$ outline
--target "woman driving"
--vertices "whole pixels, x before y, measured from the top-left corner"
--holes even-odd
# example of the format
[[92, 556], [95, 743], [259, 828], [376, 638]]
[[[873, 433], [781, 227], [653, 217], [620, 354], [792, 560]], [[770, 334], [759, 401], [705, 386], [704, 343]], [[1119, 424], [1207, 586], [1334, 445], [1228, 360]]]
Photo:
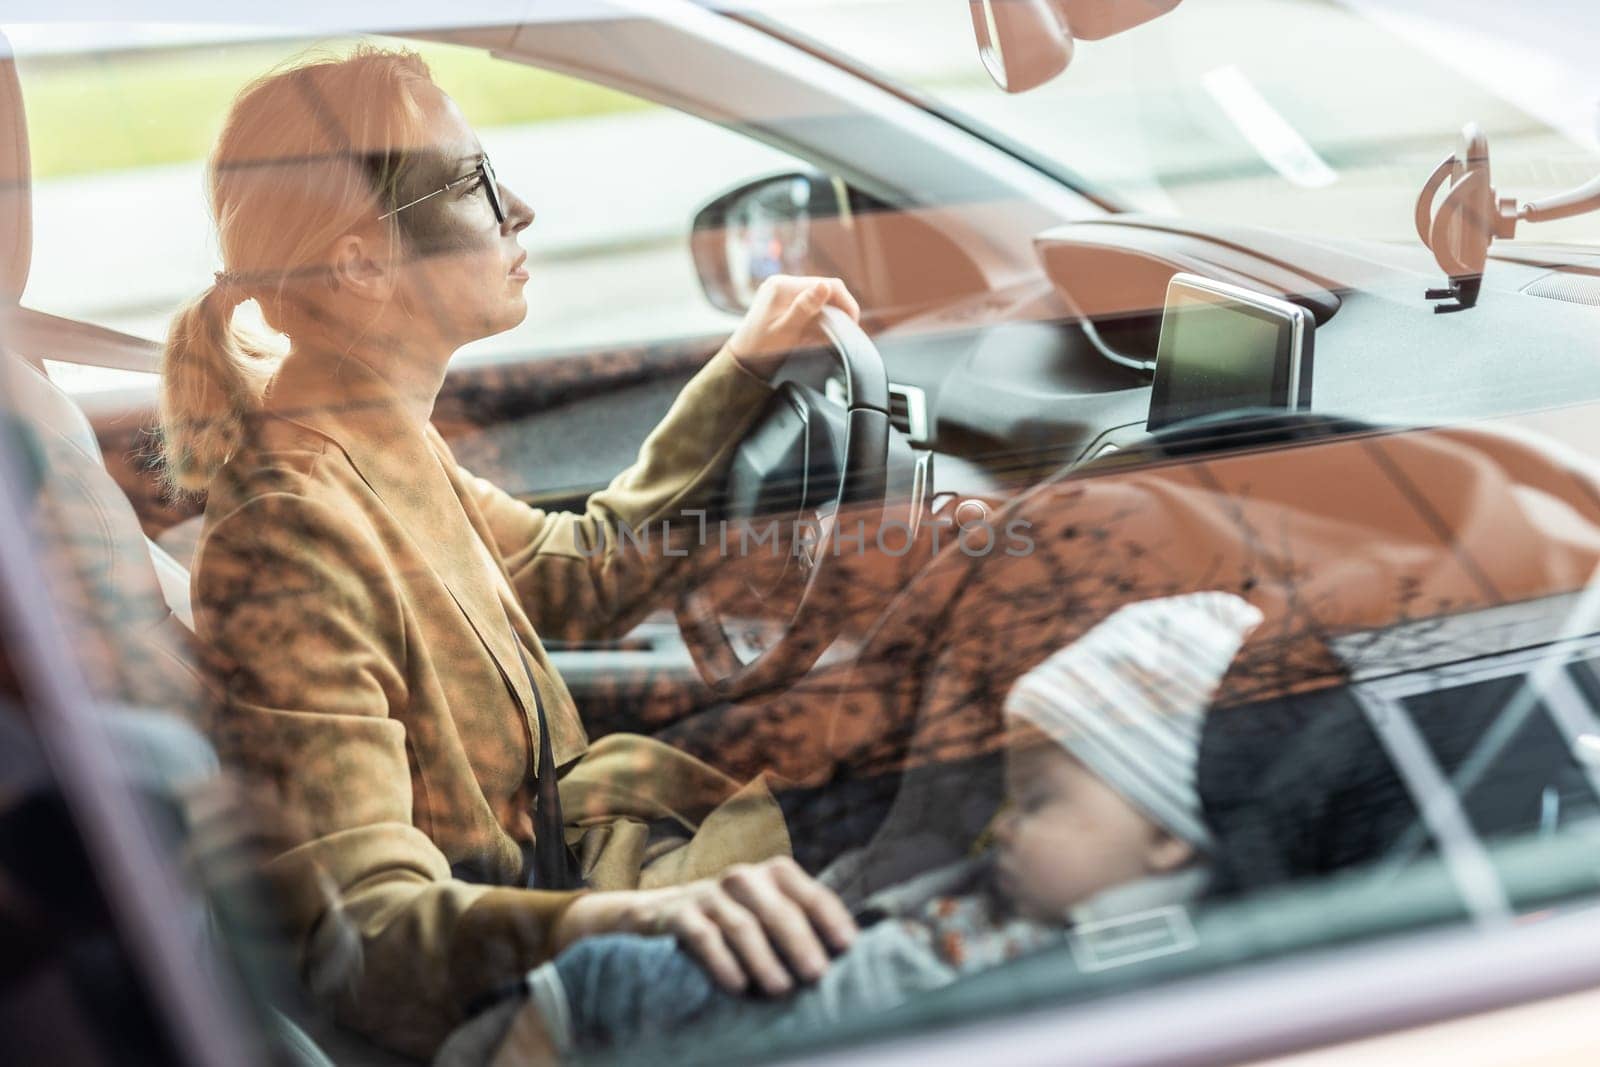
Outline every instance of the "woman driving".
[[[470, 1001], [588, 934], [613, 931], [675, 932], [725, 986], [779, 991], [820, 973], [854, 933], [843, 905], [792, 863], [783, 817], [761, 781], [742, 785], [696, 759], [647, 738], [615, 734], [593, 744], [538, 635], [594, 636], [624, 632], [671, 590], [679, 557], [624, 550], [620, 528], [642, 529], [699, 501], [770, 395], [770, 366], [801, 341], [825, 304], [859, 312], [837, 279], [770, 278], [730, 340], [691, 381], [630, 466], [575, 515], [537, 511], [458, 466], [430, 420], [452, 354], [465, 343], [515, 327], [526, 314], [524, 253], [518, 242], [534, 211], [498, 180], [475, 135], [416, 54], [363, 48], [344, 58], [303, 62], [260, 79], [239, 94], [208, 163], [209, 196], [226, 270], [174, 319], [163, 358], [162, 423], [169, 476], [176, 489], [208, 493], [193, 582], [198, 632], [223, 661], [225, 696], [215, 735], [224, 759], [245, 779], [270, 785], [308, 838], [272, 861], [280, 882], [312, 886], [331, 878], [363, 944], [361, 975], [337, 995], [340, 1018], [387, 1046], [428, 1055]], [[326, 894], [308, 892], [295, 921], [302, 968], [315, 967]], [[234, 309], [251, 299], [290, 346], [281, 359], [233, 325]]]

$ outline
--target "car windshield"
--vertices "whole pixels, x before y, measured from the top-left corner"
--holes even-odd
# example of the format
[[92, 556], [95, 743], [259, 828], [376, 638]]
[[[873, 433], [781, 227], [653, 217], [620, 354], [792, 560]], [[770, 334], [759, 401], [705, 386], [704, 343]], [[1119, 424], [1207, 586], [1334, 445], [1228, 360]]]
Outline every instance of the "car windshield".
[[[1079, 43], [1069, 68], [1050, 83], [1012, 97], [993, 86], [978, 59], [966, 4], [956, 0], [730, 0], [728, 6], [793, 30], [918, 92], [941, 109], [988, 126], [1118, 204], [1134, 210], [1382, 240], [1410, 239], [1414, 200], [1431, 169], [1452, 149], [1463, 123], [1476, 120], [1490, 137], [1502, 190], [1529, 199], [1582, 184], [1600, 172], [1591, 66], [1600, 10], [1587, 4], [1540, 5], [1539, 13], [1506, 21], [1488, 0], [1447, 4], [1430, 0], [1198, 0], [1117, 38]], [[1597, 233], [1594, 219], [1543, 229], [1542, 240], [1584, 239]]]

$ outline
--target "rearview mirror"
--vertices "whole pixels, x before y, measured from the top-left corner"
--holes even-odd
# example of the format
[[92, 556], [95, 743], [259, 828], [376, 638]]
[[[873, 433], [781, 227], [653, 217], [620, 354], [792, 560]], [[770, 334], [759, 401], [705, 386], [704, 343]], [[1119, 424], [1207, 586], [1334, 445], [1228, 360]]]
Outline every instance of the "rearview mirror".
[[1074, 54], [1076, 39], [1095, 41], [1129, 30], [1173, 10], [1182, 0], [968, 0], [980, 58], [996, 85], [1008, 93], [1021, 93], [1048, 82], [1066, 68]]
[[1181, 0], [1053, 0], [1071, 35], [1078, 40], [1097, 41], [1127, 31], [1167, 13], [1177, 7]]
[[1009, 93], [1020, 93], [1044, 84], [1066, 68], [1072, 58], [1073, 40], [1051, 0], [968, 0], [980, 59], [997, 86]]

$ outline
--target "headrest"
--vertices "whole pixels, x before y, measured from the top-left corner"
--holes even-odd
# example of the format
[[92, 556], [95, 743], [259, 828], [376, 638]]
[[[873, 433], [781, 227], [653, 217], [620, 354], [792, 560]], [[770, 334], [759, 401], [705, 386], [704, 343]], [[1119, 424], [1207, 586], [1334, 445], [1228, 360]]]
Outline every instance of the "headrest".
[[9, 42], [0, 33], [0, 306], [13, 304], [20, 299], [28, 277], [31, 257], [31, 169], [22, 94]]

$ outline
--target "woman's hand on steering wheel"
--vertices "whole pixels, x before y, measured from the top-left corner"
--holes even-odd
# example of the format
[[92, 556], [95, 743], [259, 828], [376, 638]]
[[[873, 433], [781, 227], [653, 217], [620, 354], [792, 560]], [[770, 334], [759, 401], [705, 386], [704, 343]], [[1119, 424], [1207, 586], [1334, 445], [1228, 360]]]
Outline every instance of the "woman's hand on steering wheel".
[[772, 275], [761, 283], [745, 316], [725, 345], [733, 358], [752, 373], [764, 380], [770, 380], [789, 353], [808, 344], [817, 333], [817, 317], [823, 308], [831, 304], [841, 309], [854, 320], [859, 321], [861, 307], [840, 279], [805, 276]]
[[719, 985], [731, 992], [744, 992], [753, 986], [768, 995], [783, 995], [793, 990], [796, 976], [803, 982], [814, 982], [826, 972], [831, 954], [847, 949], [858, 928], [839, 897], [805, 873], [792, 859], [782, 857], [751, 865], [737, 865], [715, 878], [662, 889], [590, 894], [573, 902], [557, 929], [558, 948], [584, 936], [609, 932], [672, 935], [699, 960]]

